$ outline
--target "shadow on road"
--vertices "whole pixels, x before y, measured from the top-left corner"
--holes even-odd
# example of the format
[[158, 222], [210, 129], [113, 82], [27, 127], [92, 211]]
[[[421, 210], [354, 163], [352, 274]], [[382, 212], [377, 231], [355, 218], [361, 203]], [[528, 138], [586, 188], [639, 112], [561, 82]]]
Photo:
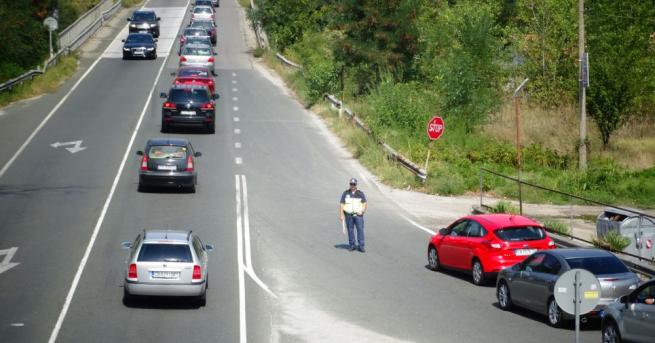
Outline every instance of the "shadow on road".
[[[548, 326], [546, 315], [543, 315], [520, 307], [514, 306], [509, 312], [513, 314], [521, 316], [528, 319], [543, 323], [543, 325]], [[589, 319], [588, 323], [582, 323], [581, 321], [580, 328], [581, 331], [597, 331], [601, 329], [601, 321], [598, 319]], [[564, 323], [563, 327], [559, 328], [552, 328], [556, 330], [561, 330], [572, 331], [572, 335], [575, 328], [573, 319]], [[492, 304], [492, 306], [496, 308], [500, 311], [502, 311], [497, 301]]]
[[123, 303], [126, 307], [130, 308], [153, 309], [172, 309], [176, 310], [183, 309], [198, 309], [201, 307], [198, 303], [195, 298], [189, 297], [166, 297], [144, 296], [137, 297], [123, 298]]
[[[472, 279], [471, 274], [463, 271], [462, 272], [448, 269], [440, 268], [437, 272], [463, 281], [472, 284]], [[476, 287], [495, 287], [495, 279], [491, 280], [491, 279], [484, 284]], [[429, 265], [425, 265], [425, 267], [428, 271], [435, 272], [429, 268]]]

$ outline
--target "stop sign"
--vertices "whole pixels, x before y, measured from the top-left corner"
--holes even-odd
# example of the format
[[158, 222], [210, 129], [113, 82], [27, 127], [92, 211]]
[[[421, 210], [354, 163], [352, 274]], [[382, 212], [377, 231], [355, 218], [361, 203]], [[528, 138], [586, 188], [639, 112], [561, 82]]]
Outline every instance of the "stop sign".
[[440, 116], [435, 116], [428, 122], [427, 131], [428, 136], [430, 140], [436, 140], [440, 138], [440, 137], [443, 133], [445, 129], [445, 125], [443, 120]]

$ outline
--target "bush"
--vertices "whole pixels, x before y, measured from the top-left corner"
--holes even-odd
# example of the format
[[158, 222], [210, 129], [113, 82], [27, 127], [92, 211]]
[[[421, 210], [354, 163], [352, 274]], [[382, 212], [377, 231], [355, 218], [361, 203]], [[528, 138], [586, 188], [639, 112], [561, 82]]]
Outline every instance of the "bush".
[[552, 220], [551, 220], [543, 222], [544, 227], [550, 231], [552, 231], [558, 234], [561, 234], [570, 235], [571, 229], [565, 224], [561, 222]]
[[370, 123], [375, 128], [384, 130], [389, 129], [395, 129], [411, 135], [417, 135], [425, 131], [425, 126], [430, 117], [434, 115], [435, 103], [436, 101], [434, 95], [427, 90], [425, 85], [420, 84], [416, 82], [406, 83], [394, 83], [389, 76], [386, 81], [382, 82], [371, 94], [369, 98], [373, 110], [373, 114]]
[[608, 231], [603, 237], [597, 238], [593, 240], [594, 245], [601, 248], [616, 252], [622, 252], [631, 242], [629, 238], [623, 236], [617, 231]]
[[519, 209], [508, 201], [502, 200], [501, 200], [494, 206], [490, 208], [491, 213], [498, 213], [513, 214], [517, 214], [519, 213]]

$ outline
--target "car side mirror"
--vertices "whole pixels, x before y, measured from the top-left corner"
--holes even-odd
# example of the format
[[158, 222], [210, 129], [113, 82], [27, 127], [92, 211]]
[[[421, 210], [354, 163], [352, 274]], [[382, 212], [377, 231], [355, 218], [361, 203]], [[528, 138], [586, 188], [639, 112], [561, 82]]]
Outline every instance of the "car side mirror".
[[439, 234], [445, 236], [447, 236], [449, 234], [449, 230], [446, 228], [442, 228], [439, 230]]
[[205, 244], [205, 250], [208, 252], [210, 252], [214, 250], [214, 245], [212, 244]]
[[154, 42], [158, 42], [158, 39], [154, 38], [156, 39], [153, 39]]
[[167, 93], [163, 92], [160, 93], [160, 98], [167, 98]]
[[217, 56], [215, 55], [218, 55], [217, 52], [216, 53], [214, 50], [213, 55]]
[[198, 157], [202, 156], [202, 153], [200, 152], [195, 152], [194, 155], [196, 157]]
[[120, 41], [124, 42], [127, 40], [123, 39]]
[[136, 155], [141, 156], [143, 156], [144, 152], [143, 154], [143, 151], [140, 151], [140, 150], [136, 152]]
[[130, 22], [131, 20], [131, 18], [127, 18], [127, 21]]
[[176, 73], [175, 72], [171, 72], [170, 75], [171, 76], [176, 76]]
[[128, 241], [125, 241], [121, 243], [122, 248], [126, 250], [132, 248], [132, 243]]
[[212, 95], [212, 99], [215, 100], [219, 99], [220, 97], [221, 96], [217, 93], [215, 93]]
[[161, 20], [161, 17], [157, 17], [156, 20], [159, 21]]

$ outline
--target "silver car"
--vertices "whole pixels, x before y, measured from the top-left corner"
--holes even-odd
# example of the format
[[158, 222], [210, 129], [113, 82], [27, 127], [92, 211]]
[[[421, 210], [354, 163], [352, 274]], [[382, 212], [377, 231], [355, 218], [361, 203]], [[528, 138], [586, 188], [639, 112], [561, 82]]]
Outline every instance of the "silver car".
[[651, 280], [641, 286], [630, 294], [622, 297], [618, 300], [606, 307], [606, 313], [602, 320], [602, 343], [618, 343], [623, 341], [641, 343], [651, 342], [655, 341], [655, 280]]
[[192, 14], [191, 19], [192, 21], [197, 20], [213, 20], [215, 19], [215, 15], [213, 7], [209, 6], [197, 6], [190, 10]]
[[200, 306], [204, 306], [206, 302], [206, 292], [208, 285], [208, 252], [213, 251], [213, 245], [204, 245], [200, 239], [191, 231], [167, 230], [145, 230], [132, 242], [122, 242], [123, 248], [130, 250], [124, 283], [124, 302], [129, 303], [133, 296], [187, 296], [196, 298]]
[[551, 326], [558, 327], [562, 326], [566, 320], [570, 320], [574, 317], [563, 312], [556, 302], [553, 295], [553, 288], [560, 275], [569, 270], [578, 268], [588, 270], [597, 277], [601, 285], [601, 298], [598, 306], [582, 318], [583, 323], [589, 318], [602, 316], [604, 308], [618, 298], [636, 289], [639, 282], [637, 275], [629, 271], [627, 267], [613, 254], [605, 250], [592, 248], [579, 248], [575, 249], [556, 249], [537, 252], [527, 258], [522, 262], [501, 271], [498, 276], [496, 293], [500, 309], [508, 310], [514, 306], [520, 306], [548, 316], [548, 322]]
[[214, 68], [215, 56], [216, 54], [211, 46], [204, 45], [200, 44], [189, 44], [183, 46], [180, 56], [179, 67], [189, 66], [198, 67], [203, 67], [208, 68], [215, 76], [215, 66]]

